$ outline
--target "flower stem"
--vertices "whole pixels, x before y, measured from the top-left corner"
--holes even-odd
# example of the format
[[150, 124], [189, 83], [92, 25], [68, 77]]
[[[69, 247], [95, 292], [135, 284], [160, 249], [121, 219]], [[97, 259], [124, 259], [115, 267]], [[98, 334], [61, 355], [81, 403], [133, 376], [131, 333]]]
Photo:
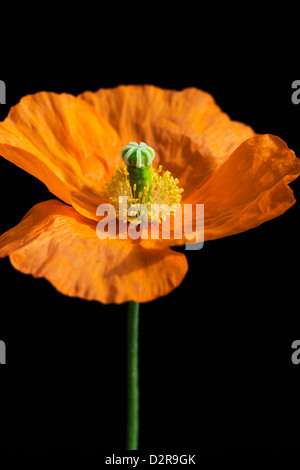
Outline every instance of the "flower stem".
[[127, 438], [127, 450], [138, 450], [138, 439], [139, 417], [139, 400], [138, 377], [138, 332], [139, 310], [139, 303], [131, 301], [128, 306], [128, 346], [127, 367], [128, 374], [127, 378], [128, 382], [128, 405]]

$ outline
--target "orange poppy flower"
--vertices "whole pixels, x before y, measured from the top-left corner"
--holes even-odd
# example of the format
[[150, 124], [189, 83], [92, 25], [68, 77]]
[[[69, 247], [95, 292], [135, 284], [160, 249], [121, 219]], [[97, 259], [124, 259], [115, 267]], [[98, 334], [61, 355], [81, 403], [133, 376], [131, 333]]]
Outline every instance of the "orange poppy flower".
[[6, 120], [0, 123], [0, 155], [41, 180], [58, 199], [36, 204], [25, 216], [19, 224], [0, 237], [0, 257], [9, 256], [12, 264], [17, 270], [38, 277], [44, 277], [64, 294], [107, 303], [120, 303], [128, 301], [146, 302], [168, 293], [182, 282], [188, 268], [185, 254], [172, 250], [171, 245], [182, 244], [185, 240], [165, 240], [99, 239], [96, 234], [97, 219], [96, 210], [100, 203], [104, 202], [103, 191], [120, 164], [120, 150], [131, 141], [145, 142], [156, 151], [154, 167], [161, 165], [179, 180], [179, 186], [184, 189], [181, 204], [205, 204], [205, 241], [244, 232], [282, 214], [296, 202], [288, 184], [300, 174], [300, 162], [280, 138], [272, 135], [258, 135], [248, 126], [231, 120], [223, 113], [209, 94], [194, 88], [175, 91], [146, 86], [125, 86], [84, 93], [78, 96], [42, 92], [24, 97], [16, 106], [12, 107]]

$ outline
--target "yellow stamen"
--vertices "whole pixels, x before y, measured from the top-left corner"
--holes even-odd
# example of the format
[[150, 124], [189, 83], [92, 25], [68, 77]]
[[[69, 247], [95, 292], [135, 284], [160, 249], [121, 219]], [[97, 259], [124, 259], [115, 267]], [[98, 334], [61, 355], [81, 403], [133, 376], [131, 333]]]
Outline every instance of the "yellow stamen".
[[[137, 218], [128, 215], [129, 207], [134, 204], [143, 204], [147, 207], [149, 220], [156, 220], [160, 222], [165, 219], [167, 215], [175, 215], [175, 210], [176, 204], [180, 204], [183, 188], [178, 187], [179, 182], [178, 178], [174, 178], [169, 171], [162, 172], [162, 165], [159, 165], [158, 171], [152, 170], [152, 184], [149, 192], [149, 184], [147, 183], [143, 191], [139, 192], [138, 197], [136, 197], [136, 184], [131, 188], [128, 177], [128, 172], [126, 167], [118, 167], [115, 173], [112, 177], [110, 183], [107, 183], [105, 188], [102, 192], [102, 196], [113, 204], [116, 210], [117, 217], [122, 220], [132, 222]], [[127, 196], [127, 209], [120, 214], [119, 209], [119, 196]], [[159, 211], [155, 210], [151, 210], [151, 204], [164, 205], [169, 206], [170, 210]], [[149, 201], [146, 202], [147, 194], [150, 193]]]

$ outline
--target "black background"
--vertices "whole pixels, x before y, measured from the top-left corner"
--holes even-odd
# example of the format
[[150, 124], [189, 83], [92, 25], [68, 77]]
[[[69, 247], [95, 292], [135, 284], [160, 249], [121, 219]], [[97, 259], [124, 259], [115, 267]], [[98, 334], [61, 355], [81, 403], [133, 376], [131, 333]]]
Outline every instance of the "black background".
[[[141, 306], [140, 331], [140, 369], [141, 411], [140, 448], [145, 451], [257, 450], [297, 449], [300, 440], [299, 421], [300, 366], [291, 363], [291, 343], [300, 337], [299, 298], [299, 207], [298, 202], [282, 216], [245, 233], [205, 243], [201, 251], [185, 252], [190, 269], [181, 286], [167, 296]], [[231, 118], [251, 125], [256, 132], [279, 135], [300, 156], [299, 118], [300, 108], [291, 102], [292, 82], [300, 78], [298, 21], [294, 3], [275, 2], [204, 4], [200, 2], [138, 3], [77, 3], [68, 9], [51, 4], [32, 9], [27, 5], [2, 12], [0, 74], [7, 87], [7, 104], [0, 107], [1, 119], [24, 95], [43, 90], [78, 94], [84, 91], [126, 84], [151, 84], [174, 89], [196, 86], [212, 94], [220, 106]], [[126, 305], [105, 305], [62, 296], [44, 279], [33, 279], [14, 270], [7, 259], [0, 262], [1, 290], [0, 337], [7, 345], [7, 365], [1, 368], [0, 406], [2, 431], [0, 448], [14, 450], [92, 450], [121, 452], [125, 447], [126, 419]], [[15, 225], [34, 204], [53, 197], [42, 183], [5, 160], [0, 160], [1, 233]], [[291, 184], [296, 197], [300, 199], [299, 180]]]

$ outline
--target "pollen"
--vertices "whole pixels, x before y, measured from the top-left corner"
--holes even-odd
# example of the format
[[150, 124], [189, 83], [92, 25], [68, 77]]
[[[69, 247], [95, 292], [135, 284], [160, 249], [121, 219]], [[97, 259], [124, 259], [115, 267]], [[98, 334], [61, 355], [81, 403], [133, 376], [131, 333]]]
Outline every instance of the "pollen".
[[[163, 171], [162, 166], [159, 165], [157, 173], [151, 166], [152, 183], [150, 187], [148, 181], [143, 190], [137, 194], [135, 183], [131, 188], [127, 167], [118, 167], [110, 182], [106, 184], [105, 188], [102, 192], [102, 197], [109, 201], [115, 208], [117, 217], [123, 221], [132, 222], [136, 220], [136, 213], [140, 212], [141, 203], [147, 210], [148, 221], [156, 220], [160, 223], [169, 215], [175, 215], [176, 209], [180, 203], [183, 189], [179, 187], [179, 180], [171, 175], [170, 171]], [[120, 210], [120, 197], [126, 196], [127, 200], [127, 208]]]

